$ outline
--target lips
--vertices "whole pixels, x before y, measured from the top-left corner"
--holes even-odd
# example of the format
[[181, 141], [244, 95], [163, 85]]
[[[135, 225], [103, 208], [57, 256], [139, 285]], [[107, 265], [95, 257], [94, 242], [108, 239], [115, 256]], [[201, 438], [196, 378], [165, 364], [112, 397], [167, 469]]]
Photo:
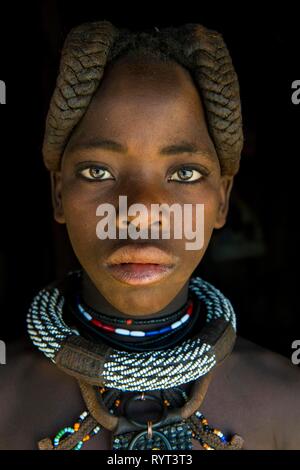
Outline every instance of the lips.
[[126, 245], [116, 250], [112, 255], [111, 254], [104, 264], [105, 267], [114, 278], [129, 285], [143, 285], [158, 282], [169, 275], [174, 269], [177, 262], [177, 258], [156, 247], [150, 246], [130, 245]]

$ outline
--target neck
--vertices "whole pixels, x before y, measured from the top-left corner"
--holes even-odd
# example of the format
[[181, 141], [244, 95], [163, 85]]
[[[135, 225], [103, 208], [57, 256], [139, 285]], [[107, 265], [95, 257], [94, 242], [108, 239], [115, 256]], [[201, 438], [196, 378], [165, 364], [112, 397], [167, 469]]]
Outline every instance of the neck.
[[[91, 307], [95, 310], [100, 312], [106, 315], [122, 318], [128, 318], [128, 315], [118, 310], [109, 303], [102, 295], [95, 286], [85, 271], [83, 271], [82, 282], [82, 297], [85, 303]], [[136, 319], [140, 318], [144, 319], [157, 318], [162, 318], [171, 314], [182, 307], [186, 302], [188, 298], [189, 290], [189, 279], [181, 290], [171, 302], [165, 307], [159, 311], [153, 312], [148, 315], [139, 317], [135, 316]]]

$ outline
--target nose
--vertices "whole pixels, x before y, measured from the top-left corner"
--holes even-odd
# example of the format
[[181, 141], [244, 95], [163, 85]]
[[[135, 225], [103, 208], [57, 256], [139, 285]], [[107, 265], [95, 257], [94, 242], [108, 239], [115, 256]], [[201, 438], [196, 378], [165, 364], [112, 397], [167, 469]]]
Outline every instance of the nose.
[[140, 231], [147, 230], [158, 230], [162, 227], [162, 223], [163, 215], [159, 207], [159, 203], [153, 203], [137, 202], [129, 204], [126, 194], [119, 197], [119, 202], [118, 207], [116, 213], [117, 218], [116, 221], [118, 229], [127, 229], [130, 224], [136, 226]]
[[166, 197], [151, 184], [144, 184], [144, 187], [140, 184], [133, 187], [129, 194], [124, 193], [119, 196], [119, 201], [116, 210], [117, 220], [116, 218], [117, 228], [125, 231], [131, 223], [137, 227], [140, 232], [144, 231], [152, 230], [152, 234], [156, 231], [160, 232], [163, 224], [163, 220], [166, 216], [163, 209], [160, 205], [166, 202]]

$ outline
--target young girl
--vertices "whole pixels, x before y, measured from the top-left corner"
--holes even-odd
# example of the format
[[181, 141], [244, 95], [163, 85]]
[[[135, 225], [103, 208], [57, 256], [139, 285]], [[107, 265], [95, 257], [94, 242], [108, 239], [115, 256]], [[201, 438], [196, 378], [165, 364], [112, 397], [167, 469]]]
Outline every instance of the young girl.
[[[284, 358], [236, 336], [236, 317], [229, 300], [216, 288], [193, 274], [204, 255], [213, 231], [225, 225], [231, 188], [238, 169], [243, 140], [238, 82], [227, 48], [219, 34], [196, 24], [141, 33], [117, 30], [109, 21], [82, 24], [71, 31], [65, 42], [57, 84], [48, 113], [43, 150], [44, 161], [51, 175], [54, 216], [57, 222], [65, 224], [81, 269], [41, 290], [33, 301], [27, 317], [28, 340], [8, 351], [7, 367], [1, 369], [1, 408], [0, 447], [4, 449], [113, 449], [118, 450], [167, 449], [300, 449], [300, 372]], [[194, 249], [187, 249], [188, 233], [200, 233], [200, 244]], [[186, 208], [191, 217], [183, 218], [183, 236], [175, 236]], [[163, 205], [156, 218], [149, 217], [153, 205]], [[126, 198], [128, 213], [124, 216], [120, 197]], [[164, 229], [174, 224], [169, 235]]]

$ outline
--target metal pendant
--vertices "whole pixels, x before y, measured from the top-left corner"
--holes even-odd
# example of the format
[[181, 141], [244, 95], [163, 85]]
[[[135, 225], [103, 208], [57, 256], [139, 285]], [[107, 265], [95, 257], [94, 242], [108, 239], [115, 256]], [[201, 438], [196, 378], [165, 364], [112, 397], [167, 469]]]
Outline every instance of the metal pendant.
[[[118, 427], [114, 433], [112, 446], [113, 450], [177, 450], [181, 449], [192, 450], [192, 430], [188, 423], [184, 422], [178, 414], [176, 410], [167, 410], [161, 397], [146, 393], [135, 395], [128, 398], [124, 402], [124, 414], [120, 417]], [[156, 417], [159, 419], [147, 418], [147, 421], [138, 421], [136, 416], [130, 408], [132, 404], [142, 401], [144, 406], [148, 401], [152, 406], [152, 410], [156, 405]]]

